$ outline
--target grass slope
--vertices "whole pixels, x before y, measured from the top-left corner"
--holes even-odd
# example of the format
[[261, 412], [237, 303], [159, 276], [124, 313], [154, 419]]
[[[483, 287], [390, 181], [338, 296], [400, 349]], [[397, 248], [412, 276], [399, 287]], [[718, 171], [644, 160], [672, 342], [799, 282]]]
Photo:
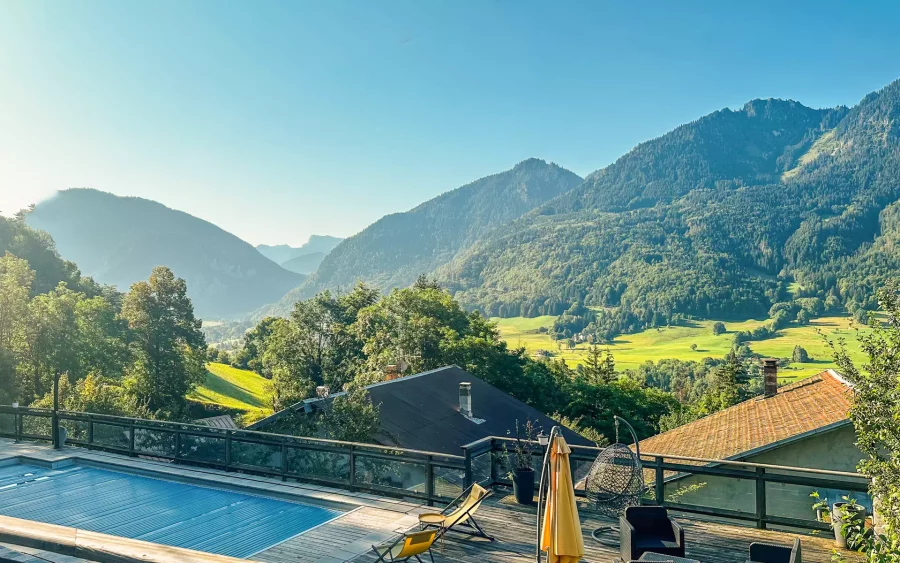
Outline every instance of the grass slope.
[[208, 363], [207, 368], [207, 374], [204, 383], [188, 396], [189, 400], [210, 404], [215, 404], [230, 409], [240, 410], [246, 413], [245, 419], [253, 419], [262, 417], [272, 413], [269, 398], [271, 393], [268, 380], [251, 371], [239, 369], [225, 364], [217, 363]]
[[[706, 357], [722, 357], [730, 350], [734, 331], [750, 330], [765, 323], [765, 320], [749, 320], [741, 322], [725, 322], [728, 332], [718, 336], [712, 334], [713, 320], [692, 322], [687, 326], [646, 330], [640, 333], [618, 336], [611, 345], [603, 347], [612, 350], [618, 370], [632, 369], [648, 360], [655, 361], [668, 358], [699, 361]], [[780, 371], [783, 381], [790, 381], [809, 376], [834, 366], [830, 351], [822, 338], [822, 333], [832, 340], [844, 337], [853, 360], [861, 363], [864, 359], [857, 342], [855, 330], [850, 328], [848, 317], [824, 317], [813, 320], [808, 326], [784, 328], [776, 338], [750, 342], [753, 352], [772, 357], [790, 357], [795, 345], [802, 345], [814, 361], [806, 363], [795, 363]], [[545, 333], [536, 332], [542, 326], [551, 327], [555, 316], [532, 318], [494, 318], [502, 337], [512, 347], [524, 347], [531, 355], [540, 349], [546, 350], [573, 366], [583, 362], [588, 346], [580, 343], [574, 350], [563, 349]], [[691, 349], [691, 344], [696, 344], [696, 350]]]

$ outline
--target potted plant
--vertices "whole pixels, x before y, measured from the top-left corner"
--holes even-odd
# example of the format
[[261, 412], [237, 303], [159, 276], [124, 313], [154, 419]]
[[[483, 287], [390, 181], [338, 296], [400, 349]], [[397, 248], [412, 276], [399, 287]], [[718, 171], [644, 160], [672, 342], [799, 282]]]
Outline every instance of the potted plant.
[[536, 480], [533, 465], [533, 456], [540, 451], [536, 440], [537, 432], [533, 422], [529, 420], [522, 426], [517, 419], [515, 435], [511, 453], [505, 442], [503, 448], [503, 455], [501, 460], [513, 485], [514, 497], [519, 504], [530, 505], [534, 502], [534, 492]]
[[842, 496], [843, 502], [835, 502], [831, 513], [836, 545], [840, 548], [847, 548], [856, 549], [865, 536], [865, 530], [866, 508], [858, 504], [856, 500], [847, 496]]
[[809, 495], [815, 500], [815, 502], [812, 507], [816, 514], [816, 521], [821, 522], [830, 522], [830, 512], [827, 497], [823, 499], [818, 491], [815, 491]]

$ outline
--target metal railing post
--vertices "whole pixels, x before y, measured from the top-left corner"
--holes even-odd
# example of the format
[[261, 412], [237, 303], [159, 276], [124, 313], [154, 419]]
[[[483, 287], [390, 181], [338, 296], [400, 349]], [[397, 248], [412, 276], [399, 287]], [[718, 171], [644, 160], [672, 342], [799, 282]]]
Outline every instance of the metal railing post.
[[19, 413], [17, 407], [17, 411], [14, 415], [14, 428], [15, 442], [17, 443], [21, 442], [22, 438], [22, 429], [23, 425], [22, 420], [22, 416], [20, 412]]
[[468, 489], [473, 483], [473, 470], [472, 466], [473, 460], [470, 449], [468, 448], [464, 448], [464, 465], [465, 469], [464, 474], [464, 490]]
[[495, 442], [493, 437], [490, 442], [490, 450], [488, 454], [490, 463], [490, 471], [491, 487], [498, 483], [498, 479], [497, 463], [494, 455], [495, 449]]
[[356, 455], [355, 450], [353, 445], [349, 445], [349, 483], [352, 488], [356, 485]]
[[51, 415], [51, 440], [54, 449], [60, 449], [59, 418], [58, 414], [59, 406], [59, 386], [60, 372], [56, 371], [54, 378], [53, 389], [53, 407]]
[[135, 455], [135, 427], [134, 420], [131, 420], [129, 430], [129, 455], [134, 458]]
[[665, 459], [661, 456], [655, 456], [655, 488], [656, 504], [660, 506], [664, 506], [665, 500], [664, 496], [665, 492], [665, 485], [663, 465]]
[[225, 441], [225, 472], [229, 471], [232, 459], [232, 430], [226, 430]]
[[426, 481], [426, 488], [427, 506], [434, 506], [434, 501], [433, 499], [435, 490], [434, 483], [434, 475], [433, 456], [427, 454], [425, 462], [425, 467], [426, 473], [425, 477]]
[[758, 529], [766, 529], [767, 506], [766, 489], [765, 468], [757, 466], [756, 471], [755, 485], [756, 491], [756, 523]]
[[280, 452], [281, 452], [281, 462], [280, 467], [281, 479], [284, 483], [287, 479], [287, 470], [288, 466], [287, 453], [287, 445], [286, 438], [283, 438], [282, 440]]
[[93, 417], [89, 415], [88, 418], [88, 432], [87, 441], [89, 450], [93, 444], [94, 438], [94, 426]]

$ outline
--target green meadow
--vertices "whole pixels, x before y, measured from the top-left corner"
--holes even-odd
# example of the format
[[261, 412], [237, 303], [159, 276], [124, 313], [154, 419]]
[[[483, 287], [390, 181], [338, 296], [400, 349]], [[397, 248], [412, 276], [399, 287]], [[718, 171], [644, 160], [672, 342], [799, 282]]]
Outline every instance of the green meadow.
[[[638, 333], [618, 336], [612, 344], [602, 346], [612, 351], [618, 370], [632, 369], [647, 361], [657, 361], [668, 358], [699, 361], [706, 357], [721, 358], [730, 350], [734, 332], [752, 329], [765, 323], [765, 320], [749, 320], [738, 322], [725, 322], [727, 332], [717, 336], [712, 333], [713, 320], [692, 322], [685, 326], [651, 329]], [[793, 364], [780, 370], [781, 378], [787, 382], [809, 376], [834, 366], [830, 351], [822, 336], [835, 341], [843, 337], [854, 360], [861, 364], [864, 360], [857, 341], [856, 329], [851, 327], [849, 316], [815, 318], [809, 325], [783, 329], [773, 338], [748, 343], [754, 352], [770, 357], [790, 357], [797, 344], [806, 349], [813, 361]], [[538, 332], [541, 327], [551, 327], [556, 317], [544, 316], [533, 318], [494, 318], [502, 337], [510, 347], [524, 347], [529, 354], [544, 350], [574, 366], [582, 362], [588, 349], [588, 344], [578, 344], [574, 350], [567, 349], [564, 343], [552, 340], [547, 333]]]
[[226, 408], [243, 411], [245, 420], [254, 420], [272, 414], [269, 398], [271, 394], [269, 381], [254, 372], [240, 369], [222, 363], [208, 363], [205, 382], [192, 392], [188, 397], [191, 400], [203, 403], [219, 405]]

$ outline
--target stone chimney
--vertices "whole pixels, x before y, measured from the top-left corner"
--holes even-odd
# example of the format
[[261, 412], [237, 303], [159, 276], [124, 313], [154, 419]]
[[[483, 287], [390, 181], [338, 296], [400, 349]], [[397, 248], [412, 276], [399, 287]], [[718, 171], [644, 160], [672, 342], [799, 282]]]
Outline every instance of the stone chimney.
[[460, 413], [469, 418], [474, 418], [472, 407], [471, 387], [471, 383], [467, 382], [462, 382], [459, 386], [459, 409]]
[[778, 365], [778, 360], [774, 358], [768, 358], [763, 360], [764, 388], [764, 397], [769, 398], [777, 395], [778, 383], [777, 377]]

